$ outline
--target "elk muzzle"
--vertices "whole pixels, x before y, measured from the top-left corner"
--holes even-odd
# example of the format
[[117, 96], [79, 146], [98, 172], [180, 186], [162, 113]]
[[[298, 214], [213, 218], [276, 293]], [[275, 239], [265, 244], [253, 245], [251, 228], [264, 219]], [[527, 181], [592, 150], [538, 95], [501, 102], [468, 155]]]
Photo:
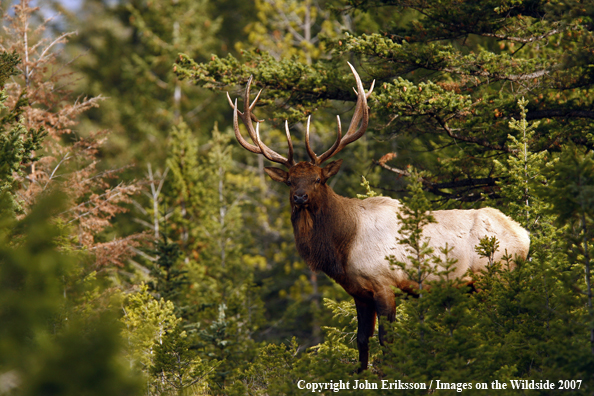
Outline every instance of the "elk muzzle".
[[293, 201], [296, 205], [300, 205], [304, 204], [308, 202], [308, 194], [304, 192], [296, 192], [293, 196]]

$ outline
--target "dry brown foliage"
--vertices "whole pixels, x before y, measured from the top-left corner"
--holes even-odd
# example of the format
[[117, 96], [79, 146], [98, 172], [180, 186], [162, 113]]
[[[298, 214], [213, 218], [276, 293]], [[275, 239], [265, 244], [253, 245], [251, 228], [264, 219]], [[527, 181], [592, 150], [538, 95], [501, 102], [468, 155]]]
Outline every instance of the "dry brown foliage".
[[60, 214], [61, 221], [70, 227], [72, 248], [88, 251], [94, 255], [96, 269], [112, 265], [120, 266], [131, 251], [129, 247], [137, 245], [144, 234], [134, 235], [106, 242], [97, 237], [111, 225], [110, 220], [117, 214], [126, 210], [123, 205], [130, 202], [130, 197], [140, 190], [138, 183], [116, 182], [122, 169], [102, 171], [97, 170], [99, 149], [107, 137], [107, 131], [100, 131], [81, 136], [76, 129], [78, 115], [98, 105], [102, 97], [79, 97], [73, 99], [69, 88], [76, 80], [69, 68], [71, 61], [64, 61], [60, 58], [62, 46], [74, 32], [51, 37], [48, 27], [51, 20], [40, 17], [38, 8], [31, 7], [29, 0], [21, 0], [14, 8], [14, 16], [5, 13], [3, 20], [3, 31], [0, 37], [0, 51], [16, 52], [21, 56], [20, 73], [5, 85], [9, 98], [6, 106], [14, 106], [21, 96], [26, 96], [29, 104], [24, 110], [21, 121], [26, 128], [43, 128], [49, 133], [43, 142], [43, 151], [35, 154], [42, 158], [31, 165], [26, 175], [15, 175], [19, 183], [17, 194], [24, 209], [23, 217], [41, 195], [55, 189], [63, 190], [68, 198], [67, 209]]
[[389, 161], [397, 157], [397, 154], [393, 152], [390, 152], [381, 157], [378, 162], [379, 162], [380, 165], [384, 165]]

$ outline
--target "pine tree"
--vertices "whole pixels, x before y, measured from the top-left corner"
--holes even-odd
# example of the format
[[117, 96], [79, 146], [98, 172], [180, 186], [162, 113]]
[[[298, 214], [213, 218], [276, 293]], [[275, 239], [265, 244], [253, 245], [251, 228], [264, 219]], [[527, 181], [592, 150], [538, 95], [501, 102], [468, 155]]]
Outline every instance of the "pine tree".
[[[589, 333], [590, 349], [592, 353], [591, 362], [594, 357], [594, 316], [592, 282], [592, 260], [594, 249], [592, 242], [594, 235], [594, 202], [592, 196], [594, 189], [594, 159], [591, 151], [586, 153], [575, 147], [568, 147], [563, 153], [560, 161], [554, 166], [552, 175], [551, 188], [548, 194], [553, 206], [552, 212], [557, 214], [557, 224], [564, 226], [567, 248], [567, 254], [571, 268], [575, 273], [572, 280], [572, 289], [578, 291], [577, 299], [584, 300], [585, 310], [585, 323]], [[583, 281], [578, 280], [580, 271], [583, 275]]]
[[[534, 138], [536, 151], [551, 149], [567, 141], [586, 146], [590, 144], [589, 105], [591, 98], [586, 94], [591, 83], [587, 66], [591, 56], [592, 34], [588, 28], [591, 8], [568, 4], [544, 2], [484, 5], [475, 2], [461, 4], [454, 2], [426, 4], [393, 1], [357, 0], [348, 2], [343, 12], [353, 12], [376, 23], [364, 23], [326, 42], [330, 59], [319, 59], [309, 65], [275, 57], [264, 51], [246, 51], [240, 60], [231, 55], [200, 64], [187, 57], [179, 59], [178, 74], [208, 88], [218, 89], [244, 83], [252, 73], [258, 86], [267, 87], [262, 103], [267, 104], [276, 99], [286, 105], [275, 110], [275, 118], [297, 120], [309, 112], [323, 107], [327, 100], [353, 100], [344, 61], [345, 55], [361, 58], [364, 80], [376, 79], [378, 90], [369, 100], [376, 127], [383, 130], [382, 137], [394, 139], [388, 152], [398, 147], [398, 164], [409, 163], [430, 172], [425, 188], [444, 198], [474, 203], [497, 195], [496, 182], [506, 177], [494, 171], [493, 159], [514, 151], [509, 145], [509, 119], [518, 117], [517, 100], [524, 96], [529, 102], [528, 120], [543, 120]], [[403, 16], [394, 20], [384, 18], [387, 14]]]
[[[21, 116], [24, 107], [28, 104], [25, 96], [17, 100], [13, 108], [9, 109], [4, 103], [9, 99], [4, 89], [0, 94], [0, 107], [4, 112], [0, 128], [0, 196], [3, 202], [2, 209], [5, 215], [11, 216], [17, 213], [22, 209], [18, 203], [19, 199], [16, 195], [15, 174], [22, 175], [26, 164], [36, 162], [34, 152], [40, 149], [45, 132], [42, 128], [37, 129], [31, 128], [27, 130], [22, 123]], [[4, 87], [8, 79], [19, 73], [17, 66], [20, 62], [20, 58], [17, 53], [1, 52], [0, 57], [0, 86]]]
[[[282, 141], [282, 121], [289, 118], [298, 144], [304, 119], [315, 112], [315, 146], [333, 137], [335, 107], [342, 113], [354, 99], [344, 58], [354, 61], [365, 82], [376, 79], [376, 92], [369, 98], [373, 128], [357, 152], [355, 170], [346, 168], [337, 180], [337, 190], [352, 192], [361, 174], [369, 175], [370, 185], [386, 194], [402, 195], [407, 182], [419, 198], [404, 215], [404, 241], [411, 246], [410, 276], [420, 284], [419, 298], [402, 298], [386, 352], [373, 357], [374, 369], [357, 378], [379, 379], [381, 375], [419, 381], [435, 378], [457, 382], [487, 383], [492, 380], [585, 378], [580, 392], [591, 393], [592, 350], [591, 235], [590, 185], [592, 136], [591, 123], [592, 6], [583, 2], [534, 1], [498, 2], [405, 2], [398, 0], [348, 0], [340, 2], [302, 2], [268, 0], [254, 3], [259, 14], [247, 16], [247, 40], [236, 47], [243, 53], [209, 57], [192, 45], [185, 56], [173, 55], [175, 23], [184, 20], [171, 6], [142, 1], [115, 10], [132, 33], [110, 28], [110, 36], [92, 48], [112, 61], [113, 68], [87, 67], [91, 80], [117, 87], [107, 92], [114, 100], [115, 125], [121, 117], [121, 134], [151, 132], [150, 148], [158, 146], [176, 123], [170, 146], [171, 188], [163, 199], [174, 211], [168, 220], [171, 240], [182, 252], [175, 265], [188, 271], [189, 284], [175, 289], [179, 302], [193, 308], [182, 315], [184, 327], [162, 349], [162, 379], [182, 372], [168, 363], [178, 357], [216, 368], [208, 381], [221, 392], [299, 393], [294, 380], [322, 381], [350, 376], [353, 369], [352, 323], [340, 324], [321, 317], [320, 293], [338, 300], [333, 310], [349, 311], [339, 301], [344, 295], [322, 276], [315, 280], [295, 254], [283, 194], [263, 186], [263, 160], [241, 151], [236, 164], [226, 159], [230, 134], [202, 134], [193, 116], [208, 107], [208, 122], [231, 123], [223, 94], [211, 105], [194, 102], [196, 96], [172, 77], [169, 58], [177, 58], [177, 75], [212, 90], [242, 89], [251, 74], [255, 85], [264, 90], [257, 116], [267, 120], [266, 140]], [[420, 237], [428, 210], [439, 207], [476, 207], [496, 205], [531, 231], [532, 246], [528, 261], [510, 257], [494, 262], [497, 240], [483, 239], [476, 251], [491, 260], [485, 272], [474, 275], [475, 293], [470, 294], [449, 275], [454, 263], [447, 258], [450, 245], [431, 253]], [[266, 345], [256, 351], [256, 329], [264, 329], [258, 289], [252, 285], [259, 282], [270, 320], [261, 338], [279, 339], [297, 335], [301, 338], [287, 347]], [[332, 323], [324, 342], [300, 355], [298, 345], [317, 343], [316, 323]], [[440, 256], [439, 281], [429, 285], [425, 279], [431, 254]], [[179, 30], [182, 38], [197, 30], [204, 32], [214, 25]], [[424, 171], [422, 177], [403, 169], [410, 164]], [[214, 21], [206, 10], [198, 22]], [[186, 370], [182, 385], [193, 381]], [[265, 354], [272, 355], [274, 363], [266, 364]], [[328, 12], [331, 3], [339, 13]], [[189, 127], [176, 122], [183, 118]]]
[[164, 231], [161, 239], [156, 242], [155, 249], [150, 252], [156, 255], [156, 259], [152, 266], [150, 275], [152, 280], [148, 284], [151, 290], [159, 298], [178, 303], [176, 307], [178, 311], [177, 314], [183, 315], [183, 300], [179, 295], [181, 294], [188, 283], [187, 272], [189, 271], [180, 268], [179, 261], [181, 254], [181, 250], [178, 244], [170, 240]]
[[140, 387], [136, 377], [122, 363], [122, 346], [119, 327], [113, 314], [114, 302], [99, 292], [101, 286], [94, 279], [93, 273], [81, 280], [81, 270], [89, 259], [83, 254], [69, 252], [60, 245], [65, 239], [65, 230], [55, 219], [58, 213], [64, 209], [65, 198], [57, 194], [45, 197], [36, 205], [29, 207], [29, 213], [18, 222], [13, 218], [3, 217], [0, 227], [0, 286], [0, 373], [4, 393], [23, 395], [35, 395], [53, 393], [64, 395], [101, 395], [105, 394], [124, 395], [140, 395]]
[[[69, 22], [80, 33], [71, 39], [78, 51], [90, 53], [74, 66], [86, 77], [79, 88], [79, 92], [104, 95], [110, 98], [102, 103], [106, 111], [89, 113], [85, 120], [86, 127], [110, 129], [118, 139], [112, 139], [104, 153], [111, 162], [121, 167], [133, 161], [142, 164], [146, 162], [161, 163], [166, 159], [166, 151], [157, 149], [164, 143], [172, 127], [183, 121], [194, 127], [210, 128], [217, 118], [218, 108], [223, 101], [211, 105], [212, 99], [208, 94], [187, 84], [182, 84], [176, 79], [172, 66], [180, 52], [186, 52], [195, 58], [205, 60], [220, 47], [218, 36], [226, 33], [220, 29], [221, 23], [214, 10], [218, 3], [207, 0], [181, 0], [173, 2], [147, 1], [138, 0], [114, 3], [107, 1], [81, 1], [81, 8], [75, 13], [63, 9]], [[129, 171], [138, 177], [142, 168]]]
[[172, 281], [167, 282], [177, 294], [176, 304], [183, 307], [183, 325], [188, 334], [188, 341], [205, 362], [217, 363], [212, 376], [212, 382], [222, 389], [231, 384], [236, 371], [243, 366], [254, 356], [255, 332], [263, 323], [263, 310], [259, 289], [254, 284], [254, 273], [261, 266], [262, 260], [260, 255], [242, 252], [245, 241], [249, 241], [252, 236], [243, 232], [243, 218], [240, 213], [248, 204], [246, 198], [255, 188], [251, 186], [249, 173], [235, 168], [232, 158], [231, 136], [229, 131], [221, 132], [215, 125], [212, 136], [205, 149], [200, 150], [189, 127], [184, 123], [172, 130], [168, 163], [172, 176], [170, 184], [165, 184], [168, 197], [174, 209], [168, 223], [170, 230], [171, 245], [176, 244], [180, 257], [177, 261], [178, 268], [183, 268], [186, 285], [173, 285]]
[[[73, 84], [71, 73], [64, 67], [59, 67], [59, 49], [73, 33], [65, 33], [57, 37], [46, 34], [51, 17], [43, 19], [36, 25], [39, 9], [30, 6], [29, 1], [23, 0], [14, 6], [14, 15], [5, 14], [3, 20], [5, 28], [0, 38], [0, 48], [18, 55], [22, 61], [14, 66], [19, 72], [4, 85], [7, 95], [5, 105], [12, 108], [18, 113], [23, 128], [32, 138], [24, 141], [31, 156], [43, 157], [37, 161], [32, 161], [26, 172], [12, 173], [16, 184], [13, 194], [17, 196], [24, 214], [41, 197], [54, 189], [64, 190], [70, 203], [60, 215], [60, 220], [71, 229], [69, 249], [92, 251], [96, 259], [94, 270], [109, 266], [122, 267], [125, 256], [129, 255], [128, 247], [136, 244], [141, 235], [113, 236], [108, 239], [100, 235], [109, 229], [111, 219], [117, 214], [126, 211], [122, 204], [131, 202], [129, 198], [140, 189], [134, 182], [112, 183], [121, 170], [107, 169], [101, 172], [97, 169], [98, 151], [105, 138], [106, 131], [94, 132], [86, 136], [78, 135], [76, 117], [94, 107], [101, 101], [101, 97], [71, 99], [69, 87]], [[48, 133], [41, 144], [36, 136], [42, 130]]]
[[413, 170], [410, 172], [412, 181], [408, 188], [411, 194], [403, 200], [404, 205], [400, 214], [398, 212], [398, 218], [402, 224], [400, 228], [401, 240], [397, 241], [406, 247], [408, 263], [398, 261], [392, 256], [390, 256], [390, 264], [396, 268], [404, 272], [409, 280], [418, 284], [418, 293], [423, 293], [423, 285], [428, 276], [432, 274], [432, 269], [435, 262], [434, 249], [429, 246], [429, 242], [423, 235], [423, 230], [426, 225], [437, 222], [431, 214], [431, 206], [422, 190], [421, 175]]

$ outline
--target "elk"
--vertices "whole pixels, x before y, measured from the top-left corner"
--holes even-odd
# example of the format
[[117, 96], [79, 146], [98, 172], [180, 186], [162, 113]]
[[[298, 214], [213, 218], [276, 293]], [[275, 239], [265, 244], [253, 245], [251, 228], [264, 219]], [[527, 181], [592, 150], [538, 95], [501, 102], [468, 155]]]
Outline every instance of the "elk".
[[[252, 113], [262, 90], [250, 105], [250, 89], [252, 77], [248, 80], [244, 96], [244, 112], [238, 111], [237, 98], [234, 103], [227, 92], [228, 102], [233, 109], [233, 122], [236, 139], [245, 149], [286, 167], [288, 171], [273, 167], [266, 167], [265, 172], [275, 181], [285, 183], [290, 189], [291, 219], [297, 251], [312, 271], [322, 271], [337, 282], [354, 298], [358, 320], [357, 343], [361, 371], [368, 367], [369, 339], [374, 333], [376, 317], [385, 317], [392, 322], [395, 318], [395, 295], [393, 287], [409, 292], [415, 287], [402, 271], [391, 267], [386, 257], [393, 256], [399, 261], [408, 262], [405, 247], [398, 243], [400, 223], [397, 215], [401, 209], [401, 202], [387, 197], [371, 197], [363, 200], [343, 197], [335, 193], [327, 182], [340, 168], [342, 160], [333, 161], [322, 167], [323, 163], [365, 134], [369, 119], [367, 100], [373, 90], [374, 82], [367, 93], [353, 65], [349, 64], [356, 81], [357, 104], [347, 132], [343, 138], [339, 115], [336, 142], [319, 157], [313, 152], [309, 140], [309, 117], [305, 135], [305, 146], [311, 161], [295, 163], [293, 146], [287, 121], [285, 127], [288, 146], [287, 158], [275, 152], [260, 140], [259, 121]], [[478, 255], [474, 248], [483, 236], [495, 236], [499, 241], [501, 249], [496, 253], [495, 260], [501, 260], [502, 251], [525, 258], [528, 253], [530, 241], [526, 230], [496, 209], [483, 208], [475, 210], [444, 210], [432, 212], [437, 223], [428, 224], [423, 231], [423, 235], [435, 249], [447, 245], [454, 248], [449, 256], [457, 260], [455, 276], [463, 279], [468, 270], [475, 272], [487, 267], [488, 260]], [[238, 118], [242, 120], [254, 145], [248, 142], [241, 135]], [[380, 322], [379, 332], [380, 343], [384, 344], [385, 332]]]

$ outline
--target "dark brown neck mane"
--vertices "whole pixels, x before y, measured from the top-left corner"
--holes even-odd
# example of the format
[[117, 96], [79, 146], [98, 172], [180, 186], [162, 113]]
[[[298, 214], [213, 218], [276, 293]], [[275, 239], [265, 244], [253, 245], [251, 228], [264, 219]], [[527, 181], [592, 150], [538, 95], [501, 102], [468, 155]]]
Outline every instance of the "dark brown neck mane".
[[337, 195], [329, 186], [324, 186], [316, 201], [309, 204], [307, 208], [300, 208], [292, 205], [292, 213], [291, 217], [297, 249], [300, 255], [314, 271], [322, 271], [332, 278], [340, 282], [345, 275], [345, 268], [350, 250], [355, 238], [357, 227], [357, 218], [353, 206], [357, 201]]

